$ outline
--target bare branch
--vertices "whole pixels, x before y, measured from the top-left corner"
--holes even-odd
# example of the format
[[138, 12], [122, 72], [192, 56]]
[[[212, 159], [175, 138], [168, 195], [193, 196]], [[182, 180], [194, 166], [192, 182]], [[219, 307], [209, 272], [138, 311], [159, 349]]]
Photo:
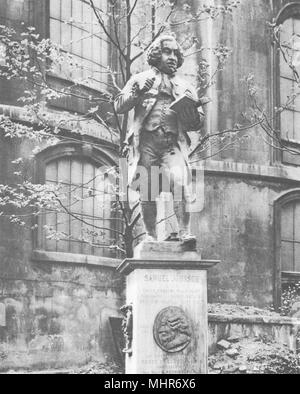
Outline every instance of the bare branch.
[[192, 157], [200, 147], [201, 147], [209, 140], [213, 138], [222, 136], [228, 134], [237, 133], [242, 131], [249, 130], [254, 127], [261, 124], [263, 121], [264, 120], [260, 120], [258, 121], [248, 125], [243, 126], [236, 128], [222, 130], [222, 131], [210, 134], [208, 134], [202, 138], [198, 145], [195, 148], [190, 154], [189, 156]]
[[131, 58], [131, 63], [132, 63], [145, 53], [145, 51], [149, 48], [153, 41], [154, 41], [163, 33], [166, 28], [166, 25], [165, 25], [168, 21], [173, 13], [174, 13], [174, 9], [172, 7], [171, 10], [165, 19], [164, 23], [162, 25], [152, 39], [153, 40], [149, 42], [143, 50], [144, 51], [140, 51], [132, 60]]
[[104, 230], [113, 232], [119, 235], [123, 236], [123, 233], [120, 231], [111, 228], [101, 227], [103, 226], [90, 225], [92, 224], [88, 222], [81, 218], [75, 214], [69, 211], [64, 205], [59, 198], [56, 193], [53, 192], [56, 197], [58, 202], [65, 211], [67, 214], [76, 219], [89, 226], [91, 226], [100, 230]]
[[139, 0], [135, 0], [135, 1], [128, 14], [126, 15], [130, 17], [133, 13], [137, 5], [137, 1]]
[[125, 56], [122, 50], [122, 49], [114, 39], [105, 26], [105, 24], [94, 4], [94, 2], [93, 0], [89, 0], [90, 4], [97, 19], [104, 32], [113, 45], [117, 48], [121, 56], [125, 58]]

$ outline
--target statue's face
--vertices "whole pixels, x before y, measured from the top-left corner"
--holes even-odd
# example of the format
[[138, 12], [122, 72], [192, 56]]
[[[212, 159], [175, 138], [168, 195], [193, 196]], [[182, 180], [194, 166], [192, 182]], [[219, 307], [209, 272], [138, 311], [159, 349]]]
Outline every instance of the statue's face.
[[164, 73], [168, 74], [172, 74], [177, 71], [178, 63], [178, 46], [176, 41], [174, 40], [166, 40], [162, 42], [162, 52], [161, 61], [158, 67], [159, 70]]

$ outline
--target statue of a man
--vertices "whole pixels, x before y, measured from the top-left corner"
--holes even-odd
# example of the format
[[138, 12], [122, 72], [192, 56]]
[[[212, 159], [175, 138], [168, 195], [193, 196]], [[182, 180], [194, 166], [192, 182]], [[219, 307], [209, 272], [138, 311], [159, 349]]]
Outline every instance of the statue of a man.
[[[128, 148], [129, 164], [128, 174], [130, 183], [138, 177], [138, 167], [143, 167], [147, 170], [149, 186], [145, 192], [144, 188], [140, 188], [142, 214], [149, 241], [157, 239], [156, 227], [157, 219], [157, 211], [156, 202], [151, 195], [151, 167], [156, 166], [162, 168], [171, 180], [171, 191], [174, 197], [174, 189], [182, 188], [183, 192], [181, 201], [174, 201], [174, 210], [178, 221], [180, 241], [189, 241], [194, 238], [190, 232], [190, 214], [187, 208], [188, 204], [192, 202], [193, 198], [191, 191], [191, 176], [188, 161], [188, 157], [190, 141], [187, 131], [195, 131], [201, 129], [203, 117], [203, 112], [195, 90], [191, 84], [176, 75], [177, 69], [182, 66], [184, 60], [182, 50], [173, 35], [163, 35], [153, 42], [148, 52], [147, 60], [151, 68], [144, 72], [134, 75], [115, 99], [115, 108], [118, 113], [123, 114], [134, 109], [134, 118], [129, 126], [124, 145]], [[185, 96], [193, 100], [197, 105], [186, 106], [180, 112], [170, 109], [171, 103]]]

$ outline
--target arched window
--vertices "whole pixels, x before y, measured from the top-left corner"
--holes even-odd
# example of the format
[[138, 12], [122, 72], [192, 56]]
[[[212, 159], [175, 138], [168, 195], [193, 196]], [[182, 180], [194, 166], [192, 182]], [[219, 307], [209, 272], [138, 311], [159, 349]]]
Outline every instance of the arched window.
[[[59, 74], [64, 78], [75, 80], [80, 80], [84, 79], [84, 83], [95, 89], [103, 89], [103, 84], [107, 79], [107, 72], [106, 68], [108, 60], [108, 43], [103, 33], [95, 15], [88, 0], [50, 0], [50, 38], [55, 42], [62, 45], [63, 49], [67, 52], [73, 55], [74, 59], [80, 66], [73, 69], [71, 74], [63, 70], [59, 70]], [[107, 0], [94, 0], [94, 4], [100, 15], [104, 16], [107, 11]]]
[[[281, 52], [280, 57], [280, 89], [281, 105], [287, 108], [286, 111], [281, 112], [281, 120], [282, 136], [295, 141], [300, 142], [300, 100], [298, 83], [291, 67], [293, 65], [297, 71], [300, 65], [300, 12], [299, 14], [299, 19], [295, 17], [289, 18], [283, 22], [281, 33], [281, 43], [284, 52]], [[293, 97], [295, 94], [295, 100]]]
[[295, 272], [300, 273], [300, 200], [294, 200], [287, 203], [282, 207], [281, 212], [281, 269], [283, 273], [286, 272], [293, 273]]
[[[293, 150], [299, 149], [300, 139], [300, 90], [299, 86], [300, 68], [300, 3], [292, 3], [284, 7], [277, 18], [277, 23], [280, 27], [280, 34], [279, 32], [280, 43], [277, 47], [276, 55], [277, 59], [277, 70], [278, 74], [277, 85], [277, 107], [284, 109], [280, 113], [279, 122], [281, 133], [281, 138], [288, 143]], [[298, 155], [294, 155], [287, 151], [283, 151], [282, 161], [288, 164], [300, 165], [300, 150]]]
[[60, 252], [109, 257], [117, 257], [116, 249], [111, 247], [118, 243], [120, 234], [119, 227], [121, 221], [114, 207], [114, 195], [115, 189], [112, 176], [107, 176], [108, 164], [95, 160], [91, 155], [82, 153], [82, 146], [75, 146], [69, 147], [64, 146], [54, 148], [54, 152], [46, 154], [42, 171], [45, 184], [54, 186], [57, 199], [56, 206], [43, 212], [39, 219], [38, 228], [38, 249], [50, 252]]
[[281, 302], [281, 290], [287, 286], [294, 283], [300, 281], [300, 190], [293, 190], [279, 198], [275, 203], [275, 233], [276, 237], [275, 244], [275, 256], [276, 260], [275, 269], [275, 296], [278, 307]]

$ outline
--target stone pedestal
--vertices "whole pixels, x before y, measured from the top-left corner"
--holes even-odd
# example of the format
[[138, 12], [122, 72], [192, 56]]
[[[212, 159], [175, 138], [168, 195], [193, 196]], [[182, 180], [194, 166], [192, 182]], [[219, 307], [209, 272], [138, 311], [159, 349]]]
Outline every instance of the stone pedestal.
[[119, 267], [119, 271], [127, 276], [126, 302], [132, 309], [132, 341], [129, 352], [126, 356], [126, 374], [196, 374], [207, 373], [208, 342], [207, 337], [207, 269], [219, 262], [215, 261], [203, 261], [197, 252], [189, 250], [181, 242], [149, 242], [140, 244], [136, 250], [134, 258], [125, 260]]

